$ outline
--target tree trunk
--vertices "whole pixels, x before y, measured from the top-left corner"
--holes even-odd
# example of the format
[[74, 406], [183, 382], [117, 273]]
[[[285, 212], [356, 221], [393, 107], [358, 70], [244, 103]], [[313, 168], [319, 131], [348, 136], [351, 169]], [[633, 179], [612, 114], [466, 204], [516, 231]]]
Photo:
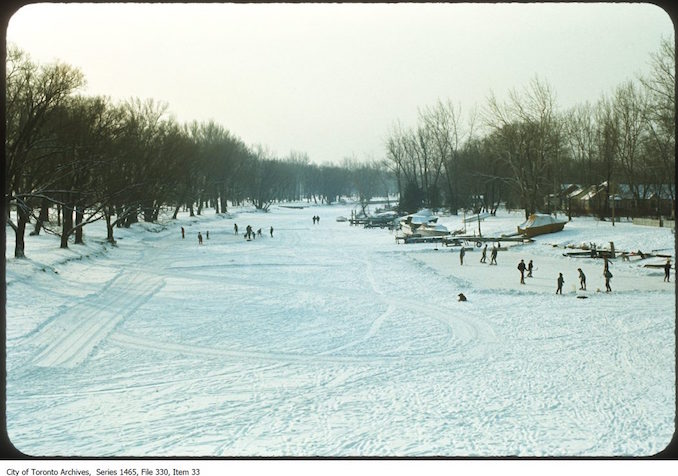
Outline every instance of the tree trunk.
[[105, 207], [104, 210], [107, 232], [107, 236], [106, 241], [114, 245], [116, 243], [114, 237], [114, 227], [111, 221], [111, 216], [112, 218], [113, 211], [112, 207]]
[[176, 206], [173, 214], [172, 219], [177, 219], [178, 213], [180, 209], [181, 206], [179, 205], [177, 206]]
[[29, 215], [24, 211], [22, 211], [21, 207], [17, 207], [17, 213], [18, 217], [17, 222], [17, 227], [15, 231], [16, 238], [15, 241], [15, 252], [14, 254], [15, 258], [25, 258], [25, 229], [29, 219]]
[[43, 225], [43, 223], [49, 221], [49, 202], [46, 198], [42, 198], [40, 212], [33, 231], [29, 234], [32, 236], [36, 236], [39, 235]]
[[63, 217], [63, 223], [61, 237], [61, 243], [60, 248], [64, 249], [68, 248], [68, 239], [72, 231], [73, 227], [73, 207], [68, 204], [64, 204], [62, 207]]
[[84, 244], [83, 237], [83, 227], [79, 226], [83, 223], [84, 211], [81, 205], [77, 205], [75, 209], [75, 239], [74, 244]]

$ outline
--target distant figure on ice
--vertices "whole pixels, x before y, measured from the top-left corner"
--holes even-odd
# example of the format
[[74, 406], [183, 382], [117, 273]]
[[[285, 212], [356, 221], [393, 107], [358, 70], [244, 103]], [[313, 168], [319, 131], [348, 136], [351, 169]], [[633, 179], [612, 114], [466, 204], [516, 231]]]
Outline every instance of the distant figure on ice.
[[499, 250], [493, 246], [492, 250], [491, 251], [491, 257], [489, 265], [493, 265], [491, 264], [497, 265], [497, 260], [496, 262], [497, 255], [497, 251]]
[[185, 230], [183, 226], [181, 227], [181, 231], [182, 239], [186, 238], [185, 237]]
[[270, 236], [273, 237], [273, 232], [274, 230], [272, 226], [270, 228]]
[[564, 283], [564, 279], [562, 273], [559, 273], [559, 276], [557, 280], [557, 287], [556, 294], [561, 294], [562, 296], [562, 287]]
[[463, 302], [467, 301], [467, 299], [463, 293], [459, 293], [458, 296], [458, 300], [459, 302]]
[[257, 231], [257, 235], [260, 237], [264, 236], [262, 234], [262, 230], [260, 227]]
[[198, 241], [199, 245], [202, 245], [203, 243], [203, 238], [201, 233], [199, 231], [198, 233]]
[[580, 286], [579, 290], [586, 290], [586, 277], [584, 273], [581, 268], [578, 268], [577, 270], [579, 274]]
[[463, 261], [465, 253], [465, 248], [462, 246], [460, 250], [460, 265], [463, 265]]
[[206, 239], [209, 240], [209, 232], [207, 229], [206, 234]]
[[486, 243], [482, 251], [482, 255], [480, 261], [480, 263], [485, 263], [486, 261], [487, 249], [487, 245]]
[[312, 218], [314, 226], [316, 223], [316, 219], [318, 218], [314, 215]]
[[238, 228], [237, 223], [234, 223], [234, 234], [237, 235], [238, 233]]
[[612, 274], [607, 267], [604, 271], [605, 284], [606, 288], [606, 292], [610, 292], [612, 291], [610, 285], [610, 279], [612, 278]]
[[525, 284], [524, 278], [524, 274], [526, 269], [526, 266], [523, 259], [521, 259], [519, 264], [518, 264], [517, 268], [520, 272], [520, 282], [521, 284]]
[[320, 218], [319, 216], [316, 216], [316, 223], [319, 224]]
[[532, 273], [533, 271], [533, 262], [534, 261], [530, 260], [527, 267], [528, 272], [527, 277], [533, 277]]
[[666, 282], [670, 282], [670, 276], [671, 264], [671, 260], [669, 259], [668, 258], [664, 266], [664, 273], [665, 273], [664, 277], [664, 281]]

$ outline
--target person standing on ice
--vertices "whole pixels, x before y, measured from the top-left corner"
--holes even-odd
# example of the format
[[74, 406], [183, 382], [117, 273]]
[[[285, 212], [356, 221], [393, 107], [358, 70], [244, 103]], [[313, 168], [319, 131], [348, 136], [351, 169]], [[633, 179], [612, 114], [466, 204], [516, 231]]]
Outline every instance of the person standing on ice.
[[610, 285], [610, 279], [612, 278], [612, 274], [607, 267], [604, 271], [605, 284], [606, 288], [606, 292], [610, 292], [612, 291]]
[[270, 228], [270, 236], [273, 237], [273, 232], [274, 230], [272, 226]]
[[198, 241], [199, 245], [202, 245], [203, 241], [202, 233], [198, 232]]
[[665, 271], [664, 280], [666, 282], [670, 282], [670, 276], [671, 264], [671, 260], [669, 259], [668, 258], [664, 266], [664, 273]]
[[487, 249], [487, 245], [486, 243], [482, 251], [482, 255], [480, 261], [480, 263], [485, 263], [486, 261]]
[[460, 250], [460, 265], [463, 265], [463, 261], [465, 253], [465, 248], [462, 246]]
[[206, 239], [209, 240], [209, 232], [207, 229], [206, 234]]
[[576, 269], [578, 270], [580, 282], [580, 290], [586, 290], [586, 277], [584, 273], [581, 268]]
[[491, 264], [497, 265], [497, 260], [496, 262], [497, 254], [497, 248], [493, 246], [492, 250], [491, 251], [491, 257], [489, 265], [493, 265]]
[[562, 273], [559, 273], [559, 276], [557, 280], [557, 287], [556, 294], [561, 294], [562, 296], [562, 287], [564, 283], [564, 279]]
[[234, 223], [234, 234], [237, 235], [238, 233], [238, 228], [237, 223]]
[[524, 275], [526, 267], [526, 266], [523, 259], [522, 258], [520, 262], [517, 267], [517, 268], [520, 272], [520, 282], [521, 284], [525, 284], [524, 279]]
[[527, 267], [528, 272], [527, 277], [533, 277], [532, 273], [533, 271], [533, 262], [534, 261], [530, 260]]
[[181, 231], [182, 239], [186, 238], [185, 237], [185, 230], [183, 226], [181, 227]]

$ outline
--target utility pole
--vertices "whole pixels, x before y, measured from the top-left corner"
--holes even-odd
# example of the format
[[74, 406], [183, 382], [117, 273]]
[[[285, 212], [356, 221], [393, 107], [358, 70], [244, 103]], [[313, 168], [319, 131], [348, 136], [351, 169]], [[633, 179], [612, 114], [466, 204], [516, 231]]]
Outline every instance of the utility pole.
[[615, 224], [615, 195], [612, 193], [613, 189], [613, 183], [611, 180], [609, 186], [609, 191], [611, 196], [612, 204], [612, 225], [614, 228]]

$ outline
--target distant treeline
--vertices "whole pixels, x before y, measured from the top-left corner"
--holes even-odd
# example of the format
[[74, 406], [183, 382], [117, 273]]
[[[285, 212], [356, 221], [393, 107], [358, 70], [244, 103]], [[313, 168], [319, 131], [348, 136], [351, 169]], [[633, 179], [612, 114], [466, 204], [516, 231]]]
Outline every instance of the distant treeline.
[[332, 203], [343, 195], [355, 195], [365, 202], [373, 196], [395, 193], [393, 177], [378, 164], [347, 159], [340, 165], [319, 165], [311, 163], [305, 153], [291, 152], [286, 158], [275, 157], [262, 146], [248, 146], [239, 138], [215, 122], [180, 124], [169, 114], [167, 105], [151, 100], [132, 99], [117, 104], [102, 96], [92, 97], [76, 94], [85, 83], [85, 76], [77, 69], [62, 63], [40, 65], [33, 63], [27, 54], [14, 46], [10, 46], [6, 63], [7, 117], [5, 204], [8, 222], [15, 232], [15, 257], [24, 257], [24, 237], [27, 226], [32, 225], [30, 233], [37, 234], [44, 230], [61, 235], [61, 248], [67, 248], [70, 241], [83, 243], [83, 226], [105, 218], [109, 242], [114, 242], [114, 227], [127, 227], [139, 220], [155, 222], [163, 208], [172, 208], [175, 216], [183, 206], [194, 216], [207, 205], [224, 214], [229, 204], [251, 203], [258, 209], [267, 210], [273, 202], [306, 200], [318, 203]]
[[495, 211], [499, 203], [530, 213], [564, 208], [561, 192], [565, 184], [591, 185], [604, 183], [607, 190], [597, 212], [601, 216], [610, 216], [608, 198], [621, 183], [632, 194], [637, 212], [649, 185], [659, 185], [670, 195], [672, 219], [675, 214], [675, 51], [672, 43], [665, 39], [650, 59], [650, 74], [619, 85], [610, 96], [560, 112], [551, 86], [536, 78], [521, 91], [510, 90], [504, 103], [491, 94], [485, 106], [462, 118], [462, 111], [449, 99], [420, 109], [416, 126], [408, 129], [396, 123], [386, 137], [385, 159], [378, 161], [343, 160], [341, 164], [316, 165], [302, 152], [291, 152], [285, 157], [276, 157], [263, 146], [250, 146], [216, 122], [179, 124], [171, 115], [166, 104], [135, 98], [115, 104], [109, 97], [78, 95], [86, 80], [79, 70], [63, 63], [38, 65], [13, 44], [7, 49], [6, 95], [5, 195], [6, 219], [15, 232], [15, 257], [24, 257], [24, 235], [29, 224], [34, 235], [44, 230], [61, 235], [61, 247], [83, 242], [83, 226], [103, 218], [107, 222], [108, 240], [114, 242], [114, 229], [140, 221], [156, 222], [161, 210], [171, 208], [175, 216], [182, 207], [197, 215], [207, 206], [225, 214], [230, 204], [250, 204], [265, 211], [275, 202], [306, 200], [316, 203], [333, 203], [343, 196], [356, 196], [364, 207], [371, 198], [397, 193], [401, 212], [412, 212], [421, 207], [445, 208], [454, 213], [464, 209]]
[[596, 211], [601, 217], [610, 215], [609, 195], [617, 193], [621, 187], [630, 194], [630, 214], [642, 214], [640, 204], [650, 189], [659, 190], [671, 200], [671, 216], [675, 215], [675, 53], [673, 43], [663, 39], [658, 50], [649, 58], [650, 74], [619, 85], [611, 95], [602, 97], [595, 104], [584, 103], [563, 112], [557, 109], [555, 93], [548, 84], [536, 78], [521, 91], [509, 91], [506, 102], [491, 94], [486, 105], [462, 119], [461, 109], [448, 100], [420, 110], [417, 125], [407, 129], [396, 123], [388, 136], [386, 162], [397, 179], [402, 208], [411, 210], [423, 205], [433, 208], [445, 207], [454, 212], [465, 208], [495, 210], [499, 202], [505, 202], [509, 208], [524, 209], [526, 216], [536, 211], [550, 212], [565, 206], [561, 192], [566, 184], [592, 185], [605, 184], [605, 197]]

